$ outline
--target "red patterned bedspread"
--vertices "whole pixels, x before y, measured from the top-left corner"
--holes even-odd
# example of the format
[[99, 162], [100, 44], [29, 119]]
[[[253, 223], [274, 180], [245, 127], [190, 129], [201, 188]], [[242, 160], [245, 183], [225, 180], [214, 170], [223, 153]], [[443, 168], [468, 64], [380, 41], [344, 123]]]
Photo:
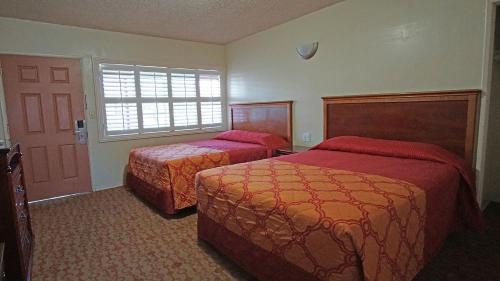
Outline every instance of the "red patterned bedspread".
[[[461, 224], [474, 228], [480, 228], [482, 224], [468, 173], [460, 162], [433, 154], [417, 153], [399, 156], [397, 150], [391, 151], [384, 156], [383, 149], [378, 153], [353, 153], [356, 149], [344, 151], [313, 150], [298, 154], [204, 171], [198, 175], [197, 180], [199, 222], [198, 227], [200, 237], [210, 242], [260, 278], [270, 280], [411, 280], [429, 258], [435, 254], [447, 236]], [[281, 266], [269, 267], [257, 265], [256, 259]], [[232, 255], [239, 249], [246, 252], [244, 256]]]
[[425, 254], [426, 260], [436, 253], [450, 232], [454, 231], [457, 225], [459, 203], [457, 194], [459, 189], [460, 176], [453, 167], [440, 163], [410, 159], [405, 159], [336, 151], [313, 150], [297, 155], [292, 155], [279, 158], [287, 161], [336, 169], [343, 169], [351, 171], [374, 174], [410, 182], [426, 191], [427, 217], [425, 241]]
[[167, 206], [156, 206], [164, 209], [165, 213], [172, 214], [184, 208], [196, 205], [197, 200], [194, 188], [194, 180], [196, 172], [211, 168], [231, 164], [267, 158], [268, 154], [268, 149], [260, 145], [221, 140], [209, 140], [187, 143], [137, 148], [131, 150], [129, 158], [128, 172], [139, 179], [152, 186], [163, 191], [165, 196], [170, 198], [161, 202], [173, 202], [173, 204], [167, 204]]

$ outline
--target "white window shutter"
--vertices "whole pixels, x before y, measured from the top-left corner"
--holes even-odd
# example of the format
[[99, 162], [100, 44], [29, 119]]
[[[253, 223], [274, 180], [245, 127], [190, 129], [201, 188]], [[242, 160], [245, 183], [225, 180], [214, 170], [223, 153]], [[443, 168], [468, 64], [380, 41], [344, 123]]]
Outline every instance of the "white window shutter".
[[177, 98], [194, 98], [197, 96], [196, 83], [196, 79], [195, 74], [187, 73], [175, 73], [175, 72], [171, 74], [172, 92], [172, 97]]
[[115, 64], [100, 64], [101, 84], [103, 105], [102, 109], [105, 117], [105, 134], [111, 136], [129, 135], [149, 133], [188, 130], [200, 130], [211, 128], [223, 127], [223, 106], [220, 74], [214, 71], [179, 69], [170, 69], [162, 67]]
[[220, 75], [218, 74], [200, 74], [199, 76], [200, 92], [200, 97], [221, 97], [221, 88]]
[[103, 69], [102, 72], [102, 79], [104, 95], [105, 98], [125, 98], [136, 97], [135, 81], [134, 70], [123, 70]]
[[146, 71], [140, 71], [139, 74], [140, 88], [143, 129], [147, 131], [151, 131], [169, 128], [170, 126], [169, 97], [168, 72]]
[[174, 102], [173, 105], [174, 115], [173, 113], [174, 123], [175, 127], [185, 127], [190, 126], [197, 125], [198, 121], [197, 108], [196, 102]]
[[143, 102], [142, 105], [143, 125], [144, 129], [166, 128], [170, 127], [169, 103], [161, 102]]
[[137, 103], [106, 103], [105, 106], [106, 119], [106, 123], [107, 131], [111, 133], [113, 132], [120, 133], [124, 133], [131, 130], [138, 130]]
[[221, 90], [221, 83], [219, 74], [205, 74], [203, 73], [199, 75], [200, 97], [206, 99], [200, 103], [201, 118], [201, 122], [203, 126], [211, 125], [222, 124], [222, 113]]
[[136, 95], [134, 70], [102, 69], [102, 82], [103, 94], [105, 101], [106, 128], [109, 133], [114, 134], [120, 134], [132, 131], [137, 130], [139, 125], [137, 115], [137, 104], [135, 101]]
[[158, 72], [140, 71], [140, 81], [141, 97], [146, 97], [155, 98], [159, 97], [168, 98], [168, 77], [166, 72]]
[[215, 101], [213, 102], [201, 102], [201, 115], [202, 125], [217, 124], [223, 123], [222, 122], [222, 110], [221, 101]]

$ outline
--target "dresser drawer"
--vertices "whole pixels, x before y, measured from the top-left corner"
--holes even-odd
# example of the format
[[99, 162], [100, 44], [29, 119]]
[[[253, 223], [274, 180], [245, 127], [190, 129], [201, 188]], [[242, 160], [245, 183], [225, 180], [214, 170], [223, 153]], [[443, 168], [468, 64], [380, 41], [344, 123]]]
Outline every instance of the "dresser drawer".
[[18, 167], [11, 173], [10, 177], [12, 184], [11, 188], [13, 189], [12, 191], [14, 195], [16, 208], [19, 205], [24, 205], [25, 203], [24, 199], [25, 197], [25, 188], [23, 184], [22, 177], [22, 172], [20, 167]]
[[[0, 149], [0, 186], [0, 242], [5, 241], [7, 250], [5, 253], [5, 272], [7, 275], [7, 280], [30, 280], [30, 268], [32, 256], [33, 242], [33, 235], [31, 230], [31, 226], [25, 186], [22, 156], [19, 149], [19, 145], [11, 146], [13, 147]], [[4, 281], [0, 275], [0, 281]]]
[[17, 219], [19, 236], [23, 239], [25, 235], [28, 231], [28, 218], [26, 209], [23, 204], [18, 207]]
[[18, 230], [17, 228], [18, 233], [17, 238], [18, 236], [18, 246], [20, 249], [20, 258], [21, 266], [26, 270], [29, 263], [29, 258], [31, 255], [31, 246], [32, 240], [31, 234], [28, 227], [29, 222], [28, 219], [27, 210], [23, 207], [18, 211], [18, 215], [17, 219], [18, 223]]
[[4, 243], [0, 243], [0, 281], [4, 281], [5, 279], [5, 269], [4, 262], [5, 264], [4, 255]]
[[19, 184], [14, 186], [15, 202], [16, 207], [18, 208], [22, 207], [24, 208], [26, 203], [25, 200], [25, 189], [23, 185]]
[[22, 170], [21, 165], [17, 165], [15, 168], [9, 175], [10, 180], [12, 184], [12, 186], [16, 186], [22, 184]]

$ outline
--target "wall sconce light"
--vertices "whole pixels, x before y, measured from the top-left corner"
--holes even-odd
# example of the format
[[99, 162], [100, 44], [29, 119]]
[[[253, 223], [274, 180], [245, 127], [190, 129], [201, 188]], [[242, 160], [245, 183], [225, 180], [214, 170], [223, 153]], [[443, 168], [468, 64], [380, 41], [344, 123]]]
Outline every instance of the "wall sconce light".
[[296, 48], [297, 53], [305, 60], [307, 60], [311, 58], [316, 54], [318, 47], [319, 43], [317, 42], [312, 42], [314, 43], [305, 44]]

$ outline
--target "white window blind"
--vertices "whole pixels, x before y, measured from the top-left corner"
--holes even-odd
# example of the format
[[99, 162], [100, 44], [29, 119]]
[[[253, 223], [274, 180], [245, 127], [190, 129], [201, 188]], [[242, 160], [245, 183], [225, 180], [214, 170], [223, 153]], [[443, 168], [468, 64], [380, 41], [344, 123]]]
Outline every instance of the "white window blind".
[[222, 123], [222, 104], [220, 99], [221, 97], [221, 84], [220, 75], [208, 74], [199, 74], [200, 91], [200, 95], [202, 98], [206, 98], [210, 99], [206, 101], [202, 101], [200, 105], [201, 109], [201, 123], [204, 125], [214, 124], [218, 124]]
[[141, 102], [143, 130], [147, 132], [168, 130], [170, 127], [170, 114], [169, 103], [170, 105], [168, 86], [168, 73], [157, 71], [145, 71], [139, 70], [140, 100]]
[[203, 125], [212, 124], [217, 124], [222, 123], [222, 109], [221, 102], [219, 101], [211, 101], [207, 102], [201, 102], [201, 120]]
[[173, 69], [162, 67], [149, 67], [134, 65], [99, 64], [99, 71], [102, 94], [102, 110], [104, 117], [102, 121], [105, 136], [135, 135], [181, 131], [203, 130], [223, 127], [223, 105], [220, 74], [216, 71]]
[[198, 120], [197, 103], [195, 102], [174, 102], [173, 106], [174, 110], [173, 116], [174, 118], [174, 123], [176, 127], [184, 127], [196, 125], [198, 124]]
[[177, 98], [193, 98], [197, 96], [196, 81], [196, 74], [173, 73], [171, 74], [172, 88], [172, 97]]
[[138, 125], [137, 107], [137, 103], [133, 102], [136, 94], [134, 71], [114, 69], [104, 69], [102, 72], [102, 80], [104, 97], [106, 101], [105, 110], [107, 125], [107, 130], [111, 133], [122, 133], [126, 131], [131, 132], [138, 132], [139, 124]]

